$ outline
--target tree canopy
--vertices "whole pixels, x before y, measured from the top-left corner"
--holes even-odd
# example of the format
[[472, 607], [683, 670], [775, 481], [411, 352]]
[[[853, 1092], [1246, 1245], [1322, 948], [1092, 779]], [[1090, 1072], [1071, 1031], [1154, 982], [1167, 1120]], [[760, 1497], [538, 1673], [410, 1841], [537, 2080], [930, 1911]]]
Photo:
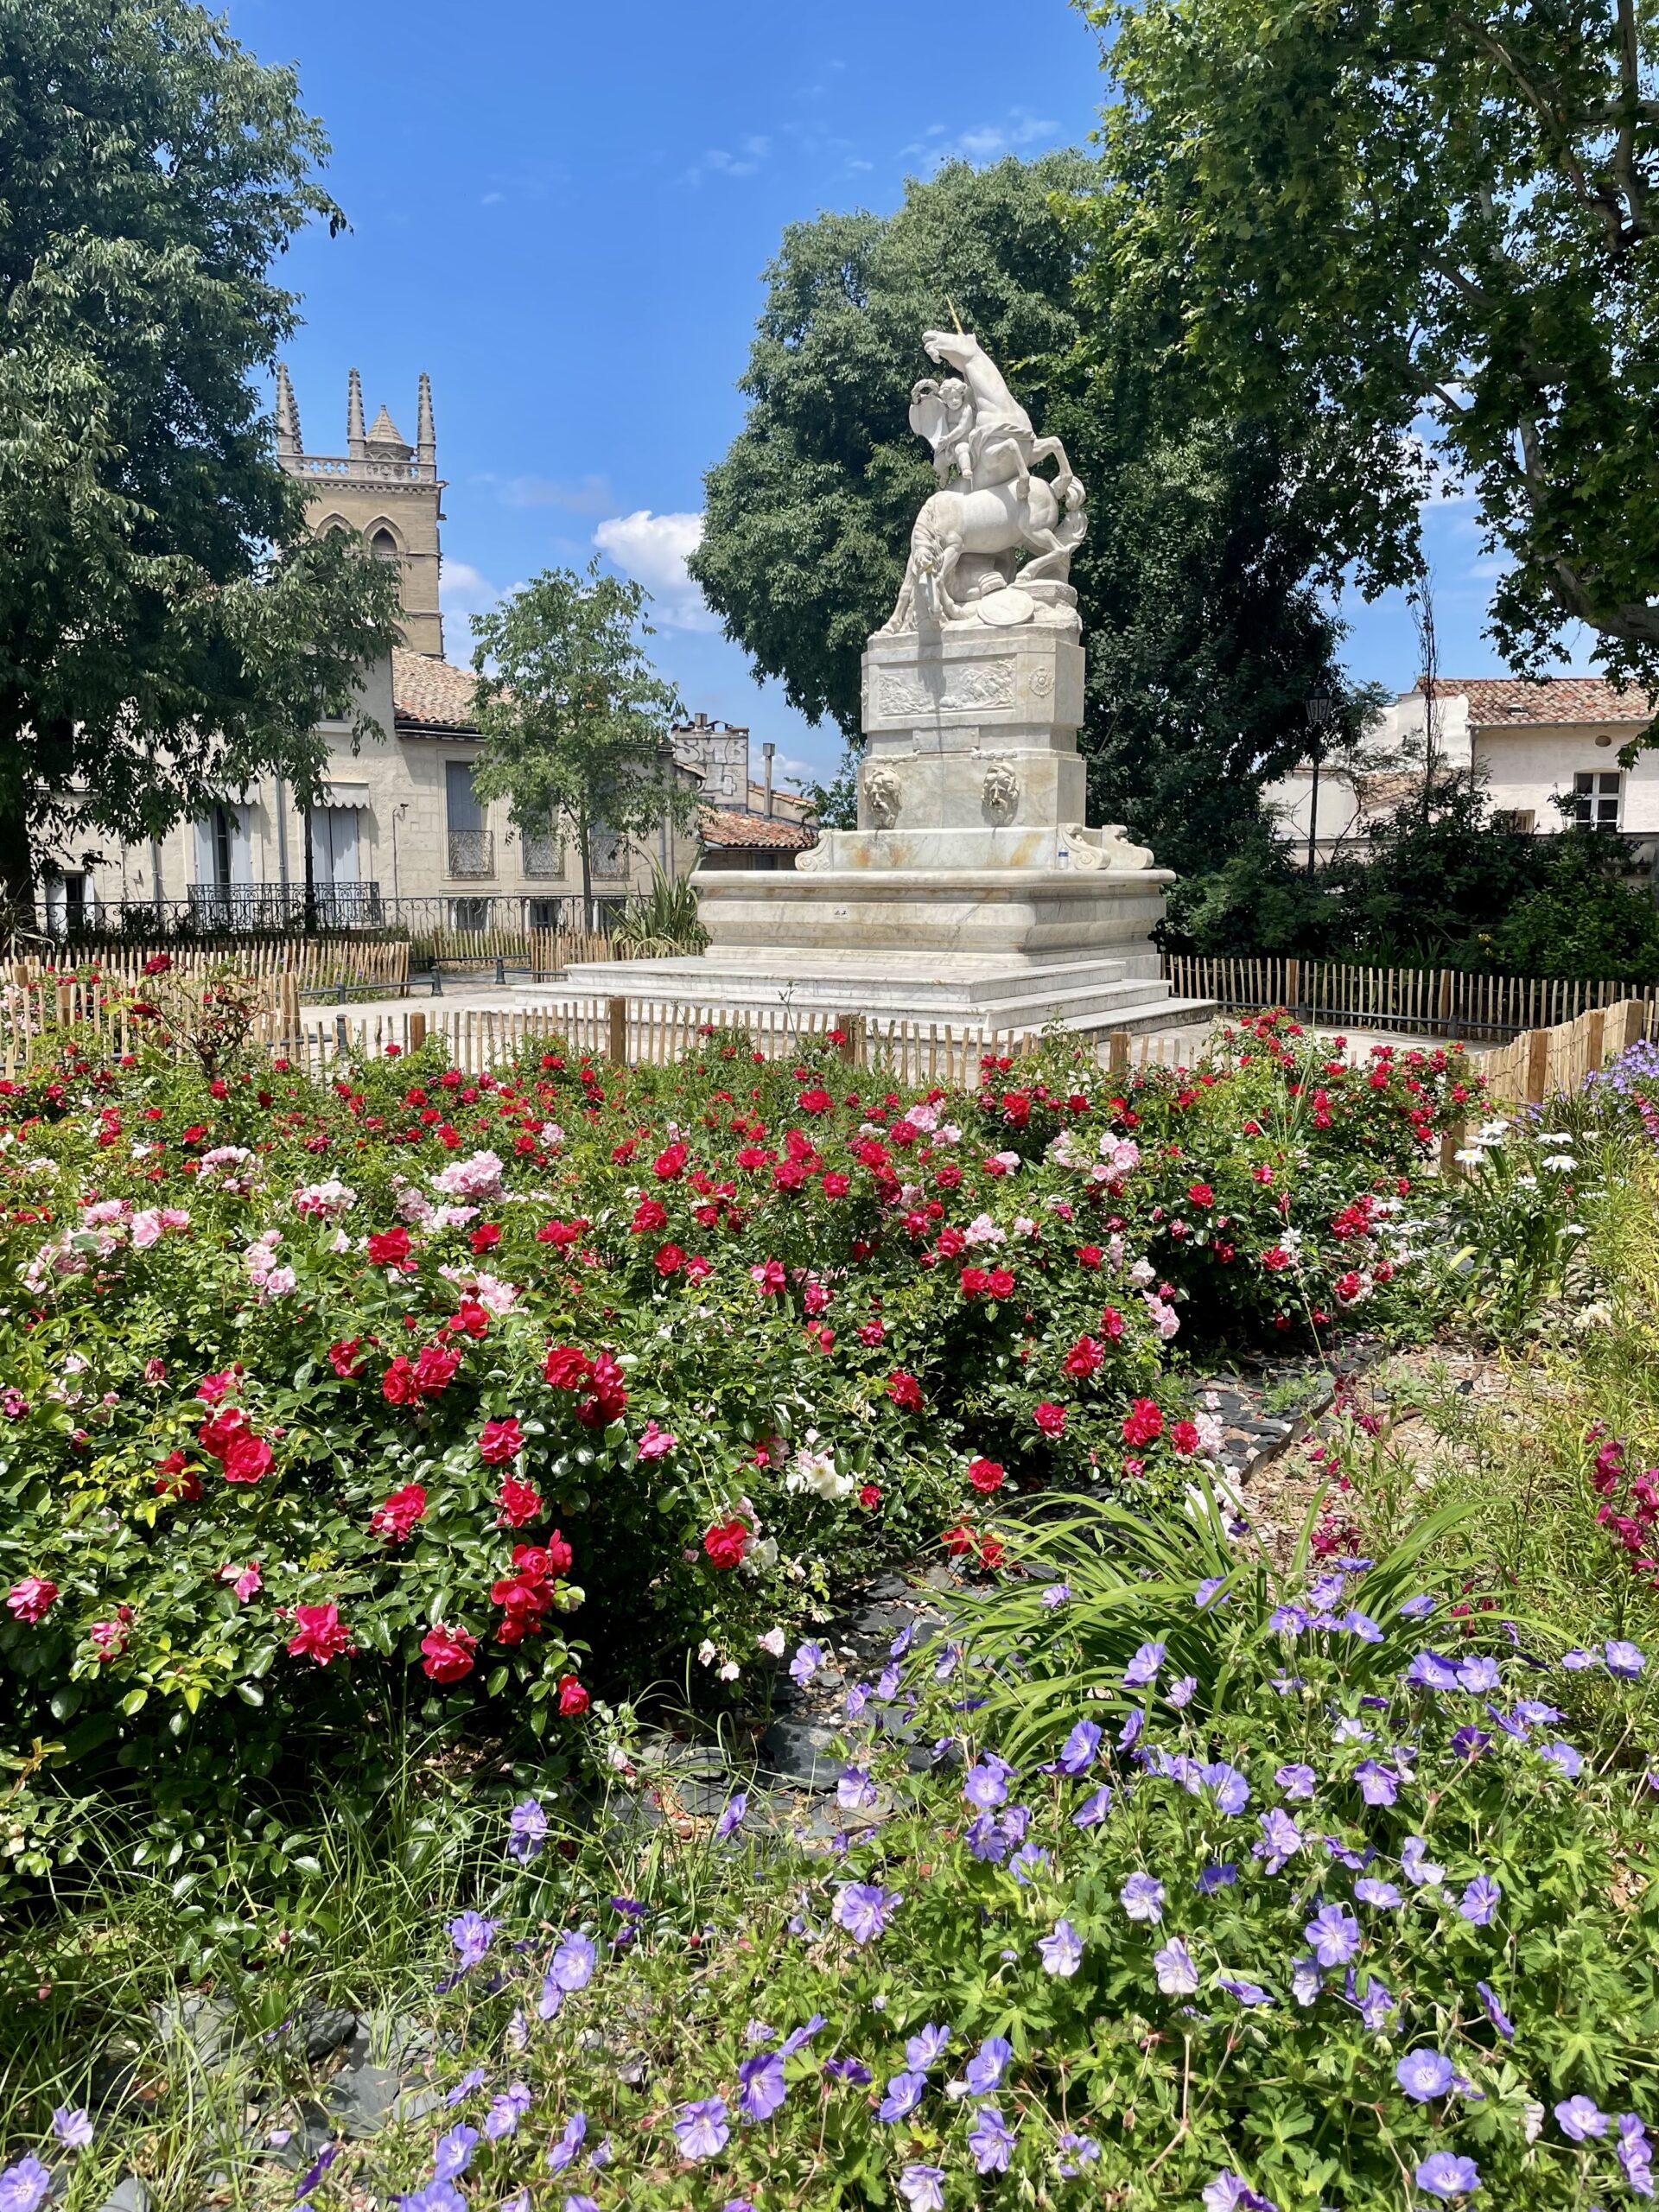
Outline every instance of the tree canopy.
[[957, 317], [980, 335], [1042, 430], [1060, 435], [1089, 492], [1090, 532], [1073, 563], [1090, 665], [1083, 749], [1090, 760], [1090, 814], [1127, 822], [1179, 868], [1208, 860], [1254, 815], [1258, 788], [1305, 748], [1306, 698], [1344, 690], [1334, 657], [1341, 632], [1316, 591], [1323, 548], [1300, 505], [1277, 415], [1196, 414], [1153, 373], [1145, 346], [1088, 274], [1095, 245], [1068, 207], [1098, 182], [1097, 164], [1071, 151], [978, 170], [959, 162], [909, 187], [896, 214], [832, 213], [786, 230], [741, 387], [750, 401], [744, 429], [708, 478], [705, 532], [690, 568], [733, 637], [811, 720], [831, 715], [850, 738], [858, 731], [860, 654], [896, 598], [913, 518], [935, 485], [927, 449], [906, 422], [912, 385], [929, 370], [919, 334]]
[[474, 779], [480, 797], [506, 797], [512, 820], [521, 834], [544, 834], [561, 823], [573, 834], [581, 855], [585, 909], [591, 923], [593, 843], [600, 830], [624, 837], [689, 819], [695, 798], [675, 772], [667, 730], [684, 710], [676, 687], [656, 674], [640, 639], [652, 633], [642, 617], [649, 598], [639, 584], [600, 574], [596, 563], [584, 574], [560, 568], [544, 571], [483, 616], [474, 618], [475, 715], [486, 741]]
[[1589, 624], [1607, 668], [1659, 690], [1659, 18], [1643, 0], [1329, 0], [1263, 9], [1250, 0], [1111, 0], [1096, 10], [1116, 94], [1103, 114], [1108, 192], [1081, 202], [1102, 280], [1117, 302], [1149, 302], [1166, 332], [1164, 359], [1179, 375], [1200, 372], [1216, 404], [1248, 412], [1272, 404], [1300, 429], [1295, 449], [1311, 500], [1329, 517], [1334, 553], [1357, 563], [1370, 588], [1408, 580], [1414, 565], [1418, 503], [1440, 474], [1475, 492], [1490, 545], [1504, 557], [1493, 598], [1492, 632], [1513, 667], [1540, 667], [1570, 620]]
[[302, 489], [276, 466], [269, 423], [251, 378], [296, 326], [296, 299], [271, 281], [270, 264], [307, 220], [343, 220], [314, 175], [327, 149], [319, 125], [300, 110], [293, 73], [259, 66], [208, 14], [183, 0], [0, 0], [0, 884], [19, 905], [31, 900], [41, 848], [53, 841], [149, 836], [270, 769], [312, 790], [327, 758], [317, 721], [356, 713], [356, 671], [394, 637], [397, 579], [343, 535], [318, 543], [306, 531]]

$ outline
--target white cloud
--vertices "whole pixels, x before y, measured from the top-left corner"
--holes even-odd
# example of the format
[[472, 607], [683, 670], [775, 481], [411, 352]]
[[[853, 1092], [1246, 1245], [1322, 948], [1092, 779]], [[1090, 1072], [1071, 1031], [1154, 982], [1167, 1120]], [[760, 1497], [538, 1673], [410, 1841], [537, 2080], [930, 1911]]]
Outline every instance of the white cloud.
[[736, 153], [724, 148], [708, 149], [684, 175], [683, 181], [696, 185], [707, 175], [721, 175], [736, 180], [753, 175], [771, 151], [771, 139], [766, 136], [750, 135], [739, 141]]
[[504, 594], [470, 563], [446, 556], [442, 563], [440, 589], [441, 609], [446, 613], [458, 614], [486, 612], [495, 605]]
[[622, 572], [644, 586], [652, 594], [654, 613], [666, 626], [691, 631], [710, 631], [720, 626], [686, 570], [685, 562], [699, 543], [703, 527], [701, 513], [655, 513], [644, 508], [628, 515], [603, 520], [594, 529], [593, 543]]
[[944, 125], [932, 124], [919, 139], [900, 149], [901, 156], [922, 156], [938, 163], [958, 159], [982, 165], [1034, 147], [1052, 145], [1060, 129], [1057, 120], [1041, 118], [1023, 106], [1013, 108], [1001, 122], [986, 122], [947, 137]]

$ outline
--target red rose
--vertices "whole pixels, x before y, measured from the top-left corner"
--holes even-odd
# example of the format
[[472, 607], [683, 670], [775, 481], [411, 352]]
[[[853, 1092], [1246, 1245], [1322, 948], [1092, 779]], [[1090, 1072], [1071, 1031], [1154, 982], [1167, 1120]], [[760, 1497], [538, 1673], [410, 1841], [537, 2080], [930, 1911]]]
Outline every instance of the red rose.
[[1198, 1207], [1208, 1208], [1214, 1204], [1214, 1193], [1211, 1186], [1203, 1182], [1195, 1182], [1188, 1186], [1187, 1196], [1190, 1203]]
[[371, 1263], [377, 1266], [399, 1265], [410, 1256], [410, 1241], [407, 1229], [399, 1224], [389, 1230], [371, 1234], [367, 1241], [367, 1256]]
[[1173, 1448], [1179, 1457], [1190, 1457], [1198, 1451], [1200, 1440], [1198, 1427], [1191, 1420], [1184, 1419], [1174, 1422], [1170, 1430], [1170, 1441]]
[[477, 1638], [464, 1630], [452, 1630], [439, 1622], [422, 1638], [423, 1671], [429, 1678], [442, 1683], [454, 1682], [474, 1669]]
[[1001, 1488], [1005, 1479], [1005, 1469], [1001, 1464], [982, 1458], [976, 1458], [971, 1462], [968, 1470], [968, 1478], [972, 1487], [982, 1495], [991, 1496]]
[[588, 1710], [591, 1701], [588, 1692], [574, 1675], [564, 1675], [560, 1680], [558, 1692], [559, 1713], [567, 1717], [579, 1717]]
[[690, 1157], [689, 1147], [683, 1142], [677, 1141], [665, 1148], [657, 1158], [653, 1165], [653, 1173], [662, 1180], [675, 1179], [683, 1173]]
[[543, 1363], [544, 1380], [554, 1388], [574, 1390], [583, 1387], [594, 1371], [593, 1363], [585, 1353], [574, 1346], [550, 1347]]
[[188, 1467], [184, 1452], [176, 1449], [156, 1465], [156, 1478], [153, 1484], [154, 1493], [160, 1497], [187, 1502], [200, 1498], [203, 1486], [199, 1473]]
[[885, 1392], [894, 1404], [906, 1410], [920, 1411], [924, 1405], [924, 1395], [918, 1382], [914, 1376], [903, 1370], [895, 1370], [889, 1376]]
[[665, 1243], [658, 1248], [654, 1255], [654, 1263], [658, 1273], [665, 1278], [679, 1271], [685, 1264], [687, 1256], [683, 1249], [673, 1243]]
[[578, 1420], [589, 1427], [601, 1427], [621, 1416], [628, 1401], [620, 1365], [608, 1351], [601, 1351], [593, 1363], [591, 1371], [592, 1394], [579, 1400], [577, 1409]]
[[1116, 1343], [1123, 1338], [1125, 1325], [1124, 1317], [1116, 1308], [1108, 1306], [1103, 1312], [1101, 1321], [1102, 1332], [1110, 1342]]
[[451, 1333], [463, 1334], [475, 1339], [481, 1339], [486, 1335], [490, 1322], [488, 1311], [474, 1300], [463, 1299], [454, 1316], [441, 1327]]
[[162, 975], [169, 971], [172, 965], [172, 957], [164, 951], [149, 956], [143, 963], [142, 972], [146, 978]]
[[355, 1379], [362, 1371], [364, 1363], [358, 1357], [362, 1341], [360, 1337], [336, 1341], [328, 1347], [327, 1357], [335, 1375], [341, 1379]]
[[1281, 1247], [1275, 1246], [1262, 1252], [1261, 1255], [1261, 1264], [1265, 1270], [1271, 1272], [1279, 1272], [1288, 1268], [1292, 1264], [1291, 1255]]
[[1070, 1376], [1079, 1378], [1086, 1378], [1095, 1373], [1103, 1363], [1105, 1357], [1104, 1348], [1094, 1338], [1086, 1334], [1080, 1336], [1062, 1361], [1064, 1371]]
[[499, 1243], [503, 1231], [498, 1224], [481, 1224], [470, 1233], [470, 1247], [474, 1255], [480, 1256]]
[[415, 1382], [413, 1364], [405, 1355], [398, 1354], [383, 1373], [381, 1388], [385, 1402], [394, 1406], [416, 1402], [419, 1394]]
[[1005, 1267], [999, 1267], [990, 1269], [988, 1280], [989, 1293], [994, 1300], [1006, 1300], [1013, 1295], [1015, 1286], [1015, 1276], [1012, 1270]]
[[834, 1103], [830, 1094], [821, 1087], [815, 1087], [802, 1093], [798, 1100], [800, 1110], [816, 1116], [831, 1110]]
[[716, 1570], [728, 1570], [740, 1565], [748, 1548], [751, 1538], [750, 1525], [741, 1518], [712, 1526], [706, 1531], [702, 1546]]
[[977, 1548], [977, 1560], [979, 1565], [988, 1572], [995, 1572], [1001, 1567], [1006, 1555], [1005, 1547], [998, 1539], [988, 1535], [981, 1537]]
[[427, 1492], [422, 1484], [410, 1484], [388, 1495], [370, 1516], [370, 1529], [392, 1544], [405, 1541], [417, 1522], [423, 1517], [427, 1504]]
[[944, 1531], [940, 1541], [947, 1554], [952, 1557], [963, 1556], [975, 1548], [976, 1541], [975, 1532], [963, 1524], [958, 1524]]
[[245, 1430], [232, 1437], [222, 1457], [222, 1466], [225, 1478], [231, 1484], [256, 1484], [271, 1466], [273, 1455], [269, 1443]]
[[859, 1505], [866, 1510], [874, 1510], [879, 1508], [882, 1498], [882, 1492], [879, 1487], [872, 1483], [861, 1486], [857, 1494]]
[[198, 1431], [198, 1442], [211, 1457], [223, 1460], [232, 1440], [248, 1428], [247, 1416], [240, 1408], [226, 1408], [201, 1424]]
[[544, 1509], [543, 1499], [532, 1485], [516, 1477], [505, 1477], [499, 1493], [497, 1522], [499, 1526], [521, 1527], [538, 1517]]
[[825, 1173], [821, 1179], [820, 1187], [826, 1198], [838, 1199], [847, 1195], [850, 1189], [850, 1179], [842, 1173], [833, 1171]]
[[480, 1439], [480, 1455], [486, 1465], [493, 1465], [506, 1464], [516, 1459], [524, 1449], [524, 1440], [518, 1421], [514, 1415], [499, 1420], [491, 1420], [486, 1423]]
[[1104, 1256], [1103, 1249], [1096, 1245], [1085, 1245], [1078, 1249], [1076, 1256], [1080, 1265], [1088, 1269], [1098, 1269], [1103, 1263]]
[[961, 1271], [960, 1286], [963, 1297], [969, 1298], [984, 1295], [988, 1289], [989, 1279], [988, 1273], [976, 1266], [969, 1265]]
[[415, 1387], [421, 1395], [435, 1395], [447, 1388], [460, 1369], [461, 1354], [444, 1344], [430, 1344], [423, 1348], [415, 1363], [413, 1375]]
[[1035, 1408], [1033, 1416], [1036, 1425], [1046, 1434], [1057, 1437], [1063, 1432], [1066, 1419], [1066, 1410], [1065, 1407], [1051, 1402], [1041, 1402]]
[[318, 1605], [301, 1605], [294, 1607], [295, 1634], [289, 1639], [286, 1647], [290, 1655], [310, 1656], [319, 1665], [327, 1668], [333, 1657], [352, 1648], [353, 1637], [350, 1630], [340, 1619], [336, 1602]]
[[1136, 1398], [1122, 1422], [1122, 1434], [1125, 1443], [1137, 1449], [1151, 1444], [1161, 1435], [1164, 1427], [1164, 1415], [1155, 1402], [1146, 1398]]
[[632, 1232], [641, 1234], [659, 1230], [666, 1225], [668, 1217], [665, 1207], [655, 1198], [644, 1198], [639, 1201], [631, 1221]]

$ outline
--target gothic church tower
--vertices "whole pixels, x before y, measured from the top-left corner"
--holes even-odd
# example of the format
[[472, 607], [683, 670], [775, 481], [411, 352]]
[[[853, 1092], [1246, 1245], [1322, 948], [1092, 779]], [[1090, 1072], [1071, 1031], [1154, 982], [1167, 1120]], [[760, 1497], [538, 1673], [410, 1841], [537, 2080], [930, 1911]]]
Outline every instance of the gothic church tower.
[[307, 486], [307, 519], [314, 532], [343, 527], [362, 534], [376, 557], [398, 563], [405, 642], [415, 652], [442, 660], [443, 649], [440, 596], [442, 494], [445, 486], [437, 475], [430, 379], [425, 372], [419, 378], [416, 442], [412, 448], [402, 437], [384, 404], [365, 432], [361, 381], [355, 367], [349, 372], [346, 448], [345, 455], [309, 454], [303, 449], [297, 408], [286, 366], [277, 365], [275, 412], [279, 465]]

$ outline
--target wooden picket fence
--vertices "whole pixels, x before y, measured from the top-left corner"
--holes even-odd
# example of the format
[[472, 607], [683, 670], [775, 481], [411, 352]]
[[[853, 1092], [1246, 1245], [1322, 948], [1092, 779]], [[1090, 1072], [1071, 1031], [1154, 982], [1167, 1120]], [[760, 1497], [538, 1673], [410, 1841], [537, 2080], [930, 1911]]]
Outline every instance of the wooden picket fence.
[[1259, 1011], [1282, 1007], [1309, 1025], [1375, 1027], [1475, 1039], [1499, 1039], [1567, 1021], [1628, 1000], [1659, 1001], [1659, 985], [1626, 982], [1590, 982], [1437, 969], [1401, 969], [1268, 956], [1220, 957], [1165, 954], [1161, 972], [1179, 996], [1213, 1000], [1228, 1011]]
[[1507, 1106], [1538, 1105], [1549, 1097], [1574, 1094], [1582, 1088], [1586, 1076], [1654, 1032], [1659, 1008], [1651, 999], [1629, 998], [1607, 1007], [1594, 1007], [1562, 1024], [1526, 1031], [1506, 1045], [1484, 1053], [1478, 1063], [1493, 1103]]
[[238, 976], [257, 982], [293, 975], [302, 993], [317, 994], [345, 988], [402, 996], [407, 995], [410, 972], [409, 940], [296, 938], [213, 944], [111, 944], [87, 950], [83, 957], [57, 960], [35, 955], [6, 963], [12, 982], [21, 985], [85, 978], [102, 988], [130, 990], [143, 983], [145, 963], [164, 951], [173, 974], [197, 975], [213, 966], [233, 965]]

